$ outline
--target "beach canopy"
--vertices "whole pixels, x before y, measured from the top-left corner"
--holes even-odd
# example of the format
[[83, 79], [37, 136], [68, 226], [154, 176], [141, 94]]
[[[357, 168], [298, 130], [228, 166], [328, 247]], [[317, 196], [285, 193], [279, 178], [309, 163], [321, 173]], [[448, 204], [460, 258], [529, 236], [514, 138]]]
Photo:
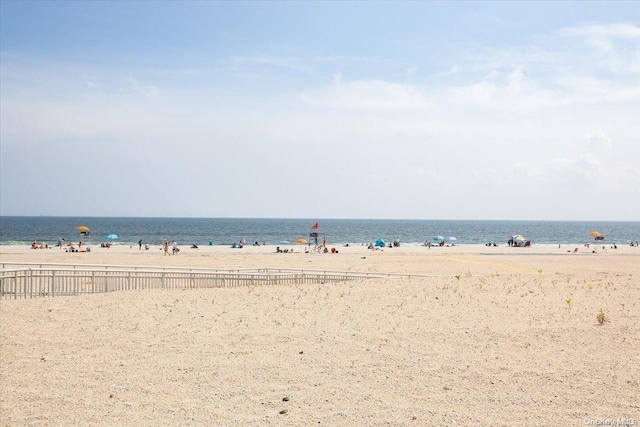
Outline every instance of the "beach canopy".
[[116, 239], [118, 239], [118, 236], [115, 234], [108, 234], [106, 237], [106, 238], [111, 240]]
[[385, 241], [382, 239], [380, 238], [376, 240], [375, 245], [377, 247], [384, 247], [385, 245]]
[[526, 241], [526, 238], [524, 236], [517, 234], [519, 235], [513, 235], [511, 236], [514, 241], [522, 242]]

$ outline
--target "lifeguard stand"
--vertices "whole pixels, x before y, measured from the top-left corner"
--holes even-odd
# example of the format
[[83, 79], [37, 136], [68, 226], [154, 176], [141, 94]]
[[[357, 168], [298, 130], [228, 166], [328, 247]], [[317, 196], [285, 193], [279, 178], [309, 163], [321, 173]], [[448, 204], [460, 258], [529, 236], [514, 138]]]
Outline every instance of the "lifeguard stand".
[[309, 235], [309, 237], [314, 239], [314, 243], [317, 248], [318, 245], [318, 241], [319, 233], [317, 232], [310, 232]]

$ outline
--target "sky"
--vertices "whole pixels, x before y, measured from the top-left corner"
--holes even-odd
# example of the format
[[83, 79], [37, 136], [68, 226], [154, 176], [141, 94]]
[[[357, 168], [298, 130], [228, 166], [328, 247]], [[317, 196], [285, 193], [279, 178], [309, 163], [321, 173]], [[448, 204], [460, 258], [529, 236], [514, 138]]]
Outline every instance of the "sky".
[[640, 221], [640, 8], [636, 2], [210, 2], [30, 2], [0, 1], [0, 216], [203, 217], [416, 219], [583, 220]]

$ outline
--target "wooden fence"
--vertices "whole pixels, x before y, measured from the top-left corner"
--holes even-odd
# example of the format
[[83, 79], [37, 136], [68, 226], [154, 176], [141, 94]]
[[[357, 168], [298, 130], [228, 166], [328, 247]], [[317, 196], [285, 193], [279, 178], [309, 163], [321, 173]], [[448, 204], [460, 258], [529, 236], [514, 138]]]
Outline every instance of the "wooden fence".
[[41, 264], [35, 267], [16, 266], [12, 268], [4, 268], [0, 270], [0, 299], [21, 299], [26, 298], [67, 296], [128, 290], [227, 287], [305, 284], [339, 282], [361, 278], [383, 277], [376, 274], [329, 271], [301, 271], [278, 269], [253, 269], [230, 271], [182, 268], [158, 268], [70, 265], [55, 265], [45, 266]]

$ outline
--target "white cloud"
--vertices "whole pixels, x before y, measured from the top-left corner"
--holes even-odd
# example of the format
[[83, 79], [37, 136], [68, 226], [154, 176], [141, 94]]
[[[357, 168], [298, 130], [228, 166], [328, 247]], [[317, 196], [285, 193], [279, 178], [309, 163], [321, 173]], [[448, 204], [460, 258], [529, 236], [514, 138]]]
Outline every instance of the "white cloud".
[[312, 68], [303, 60], [299, 58], [287, 57], [268, 57], [237, 57], [233, 59], [233, 63], [237, 66], [247, 66], [245, 65], [254, 66], [266, 66], [305, 72], [309, 72]]
[[314, 58], [314, 61], [318, 63], [345, 63], [347, 62], [352, 63], [371, 64], [373, 65], [390, 64], [393, 62], [391, 60], [383, 58], [368, 57], [356, 56], [323, 56]]
[[461, 68], [460, 66], [456, 64], [457, 65], [453, 65], [449, 70], [439, 73], [440, 76], [453, 76], [459, 74], [461, 70]]
[[570, 94], [571, 103], [575, 104], [592, 103], [608, 103], [627, 102], [640, 100], [640, 83], [627, 83], [623, 81], [615, 81], [610, 79], [594, 78], [596, 77], [575, 75], [573, 76], [568, 76], [561, 82]]
[[535, 81], [528, 78], [526, 70], [521, 67], [515, 67], [507, 73], [501, 74], [494, 70], [487, 79], [464, 86], [453, 87], [449, 89], [451, 99], [461, 105], [476, 105], [486, 108], [503, 110], [507, 109], [521, 111], [545, 108], [564, 105], [568, 103], [568, 99], [554, 91], [541, 86]]
[[407, 68], [406, 71], [405, 71], [407, 75], [411, 76], [415, 75], [418, 69], [415, 67], [411, 67]]
[[157, 87], [150, 85], [142, 85], [135, 79], [130, 77], [129, 80], [130, 87], [133, 91], [141, 94], [148, 99], [153, 100], [158, 100], [159, 92]]
[[593, 184], [597, 182], [599, 177], [603, 174], [603, 167], [596, 157], [592, 154], [587, 153], [573, 159], [567, 158], [556, 158], [547, 163], [548, 179], [561, 185], [571, 186], [577, 183], [586, 183]]
[[417, 167], [410, 167], [409, 172], [412, 176], [423, 178], [427, 178], [429, 182], [442, 182], [444, 178], [442, 174], [439, 170], [434, 170], [433, 168]]
[[593, 147], [600, 147], [611, 148], [612, 144], [611, 138], [605, 134], [602, 130], [597, 131], [597, 132], [587, 135], [587, 140], [589, 141], [589, 145]]
[[343, 83], [340, 79], [334, 79], [334, 85], [313, 91], [309, 91], [301, 95], [302, 100], [309, 105], [328, 108], [347, 110], [374, 110], [397, 111], [423, 109], [429, 104], [419, 89], [413, 86], [376, 80], [372, 81], [356, 81]]
[[609, 182], [616, 181], [620, 184], [629, 179], [635, 174], [630, 169], [614, 172], [604, 166], [600, 160], [590, 153], [586, 153], [574, 158], [561, 157], [550, 160], [543, 164], [525, 163], [513, 163], [500, 169], [492, 168], [477, 169], [472, 175], [473, 179], [480, 185], [507, 186], [521, 186], [525, 188], [533, 188], [539, 185], [545, 187], [549, 185], [560, 188], [567, 188], [589, 186], [593, 186], [605, 181]]
[[558, 30], [558, 33], [563, 36], [580, 38], [584, 40], [591, 46], [603, 51], [612, 51], [615, 47], [615, 42], [619, 40], [627, 40], [636, 41], [640, 40], [640, 27], [630, 23], [625, 23], [603, 24], [588, 23], [579, 26], [569, 27]]
[[[578, 45], [570, 45], [566, 53], [567, 58], [581, 58], [582, 63], [593, 69], [601, 68], [613, 73], [635, 74], [640, 72], [640, 27], [629, 23], [605, 24], [585, 24], [581, 26], [564, 28], [556, 32], [562, 37], [576, 41]], [[588, 46], [589, 50], [584, 51], [581, 46]], [[587, 61], [592, 62], [587, 65]]]
[[504, 178], [496, 169], [492, 168], [485, 168], [474, 171], [472, 175], [475, 181], [484, 184], [501, 184], [506, 182]]
[[476, 170], [472, 173], [472, 177], [476, 184], [481, 185], [504, 186], [520, 186], [524, 184], [530, 184], [544, 181], [544, 174], [541, 169], [531, 164], [525, 163], [504, 164], [500, 169], [492, 168], [485, 168]]

